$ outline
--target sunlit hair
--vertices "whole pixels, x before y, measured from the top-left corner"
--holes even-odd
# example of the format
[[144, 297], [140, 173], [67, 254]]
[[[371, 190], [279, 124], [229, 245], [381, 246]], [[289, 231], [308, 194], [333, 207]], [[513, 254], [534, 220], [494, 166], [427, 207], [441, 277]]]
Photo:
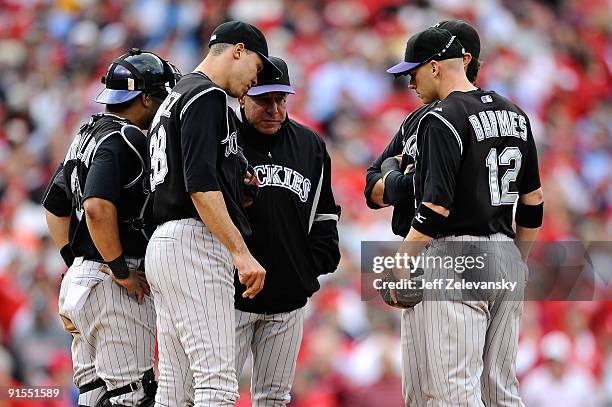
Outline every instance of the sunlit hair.
[[[209, 53], [212, 55], [216, 56], [220, 55], [227, 49], [234, 46], [234, 44], [224, 43], [216, 43], [216, 44], [211, 45]], [[250, 54], [252, 51], [246, 48], [247, 54]]]

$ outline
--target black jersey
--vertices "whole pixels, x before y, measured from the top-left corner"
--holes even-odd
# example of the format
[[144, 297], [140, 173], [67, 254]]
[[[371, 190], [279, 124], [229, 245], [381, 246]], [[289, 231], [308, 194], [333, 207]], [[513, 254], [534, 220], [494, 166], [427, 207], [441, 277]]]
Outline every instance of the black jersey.
[[516, 236], [512, 227], [513, 206], [520, 195], [534, 191], [540, 187], [536, 149], [528, 117], [522, 110], [505, 98], [491, 91], [476, 90], [468, 92], [454, 92], [421, 118], [417, 134], [416, 169], [414, 178], [415, 198], [417, 203], [428, 202], [442, 206], [451, 211], [439, 236], [454, 235], [489, 235], [500, 232], [512, 237]]
[[245, 236], [250, 235], [250, 228], [242, 206], [242, 178], [238, 156], [236, 117], [234, 111], [227, 106], [227, 94], [202, 73], [197, 72], [183, 76], [159, 109], [151, 125], [149, 139], [150, 167], [150, 183], [153, 194], [153, 216], [156, 225], [170, 220], [200, 218], [189, 194], [195, 192], [221, 191], [230, 217], [240, 232]]
[[145, 174], [146, 138], [142, 131], [123, 118], [110, 114], [98, 114], [93, 116], [87, 124], [83, 125], [71, 144], [65, 159], [59, 166], [48, 187], [43, 199], [43, 206], [57, 216], [70, 216], [69, 244], [75, 254], [92, 260], [103, 261], [91, 238], [85, 219], [83, 203], [87, 198], [94, 197], [108, 200], [116, 206], [119, 225], [119, 235], [123, 252], [126, 256], [144, 257], [148, 236], [144, 228], [148, 196], [144, 187]]
[[239, 133], [240, 143], [248, 160], [260, 182], [258, 198], [246, 210], [254, 233], [246, 242], [251, 253], [266, 270], [266, 280], [263, 290], [253, 299], [241, 298], [246, 287], [236, 280], [235, 306], [239, 310], [256, 313], [273, 313], [288, 312], [304, 306], [310, 296], [320, 288], [317, 276], [335, 271], [340, 259], [337, 224], [340, 214], [340, 208], [336, 203], [332, 192], [331, 179], [331, 162], [323, 140], [311, 129], [287, 118], [275, 135], [263, 135], [245, 121]]
[[[382, 178], [381, 165], [385, 159], [402, 154], [401, 169], [403, 173], [407, 166], [414, 163], [414, 158], [416, 150], [416, 133], [420, 119], [438, 103], [437, 101], [430, 104], [422, 106], [408, 115], [391, 141], [380, 156], [375, 160], [367, 170], [366, 181], [364, 192], [368, 207], [375, 209], [381, 209], [379, 205], [370, 200], [371, 193], [377, 181]], [[391, 174], [386, 178], [383, 199], [385, 203], [393, 206], [392, 225], [392, 232], [399, 236], [405, 237], [410, 229], [415, 210], [414, 190], [413, 186], [414, 166], [406, 173]]]

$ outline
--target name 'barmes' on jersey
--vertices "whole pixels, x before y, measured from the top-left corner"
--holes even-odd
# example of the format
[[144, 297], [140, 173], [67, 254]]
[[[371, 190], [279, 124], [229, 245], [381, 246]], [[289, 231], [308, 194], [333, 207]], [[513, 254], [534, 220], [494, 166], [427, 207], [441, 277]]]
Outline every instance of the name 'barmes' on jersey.
[[475, 133], [478, 142], [495, 137], [511, 137], [520, 138], [524, 141], [527, 141], [527, 122], [526, 117], [514, 111], [502, 110], [486, 110], [469, 116], [469, 121]]

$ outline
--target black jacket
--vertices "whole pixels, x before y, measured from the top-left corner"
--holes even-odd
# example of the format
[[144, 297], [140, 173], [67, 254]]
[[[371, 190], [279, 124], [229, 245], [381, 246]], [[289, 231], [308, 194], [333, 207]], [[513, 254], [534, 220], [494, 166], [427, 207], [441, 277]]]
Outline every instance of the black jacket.
[[238, 310], [256, 313], [273, 313], [288, 312], [304, 306], [310, 296], [320, 288], [317, 276], [335, 271], [340, 259], [337, 225], [341, 208], [335, 203], [331, 186], [331, 162], [323, 141], [314, 131], [288, 118], [278, 132], [272, 136], [260, 134], [244, 119], [239, 134], [239, 141], [245, 156], [260, 180], [259, 196], [246, 211], [253, 233], [246, 241], [250, 251], [267, 272], [263, 290], [253, 299], [242, 298], [245, 287], [235, 279], [236, 290], [235, 305]]

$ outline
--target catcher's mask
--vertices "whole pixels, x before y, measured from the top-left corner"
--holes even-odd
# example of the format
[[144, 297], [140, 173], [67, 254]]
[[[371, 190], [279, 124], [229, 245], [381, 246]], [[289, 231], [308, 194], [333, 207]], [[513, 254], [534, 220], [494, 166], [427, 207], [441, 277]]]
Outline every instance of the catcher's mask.
[[160, 99], [164, 99], [172, 88], [178, 81], [181, 75], [179, 70], [172, 64], [153, 53], [142, 51], [136, 47], [115, 59], [110, 65], [102, 81], [107, 87], [96, 97], [95, 102], [105, 104], [120, 104], [131, 100], [142, 93], [152, 95]]

